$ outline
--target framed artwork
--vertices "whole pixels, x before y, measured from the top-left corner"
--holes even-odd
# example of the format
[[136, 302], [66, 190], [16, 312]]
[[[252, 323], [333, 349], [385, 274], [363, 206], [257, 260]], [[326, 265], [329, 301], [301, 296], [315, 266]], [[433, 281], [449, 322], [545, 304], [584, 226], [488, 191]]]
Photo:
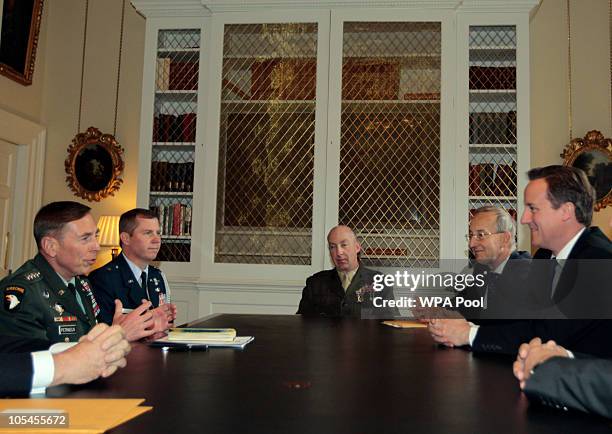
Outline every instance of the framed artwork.
[[31, 85], [34, 71], [36, 50], [38, 43], [39, 33], [43, 7], [43, 0], [1, 0], [2, 4], [2, 18], [0, 34], [0, 73], [24, 85]]
[[122, 159], [123, 149], [117, 142], [114, 136], [110, 134], [102, 134], [97, 128], [89, 127], [86, 132], [77, 134], [68, 149], [68, 156], [65, 161], [66, 179], [68, 185], [75, 195], [90, 201], [98, 201], [109, 196], [113, 196], [115, 191], [119, 190], [123, 181], [120, 176], [124, 168], [124, 163]]
[[561, 155], [564, 160], [564, 165], [576, 167], [582, 169], [586, 174], [595, 191], [596, 200], [594, 206], [595, 211], [602, 209], [609, 205], [612, 205], [612, 139], [605, 138], [601, 132], [594, 130], [588, 132], [584, 138], [574, 139], [568, 144]]

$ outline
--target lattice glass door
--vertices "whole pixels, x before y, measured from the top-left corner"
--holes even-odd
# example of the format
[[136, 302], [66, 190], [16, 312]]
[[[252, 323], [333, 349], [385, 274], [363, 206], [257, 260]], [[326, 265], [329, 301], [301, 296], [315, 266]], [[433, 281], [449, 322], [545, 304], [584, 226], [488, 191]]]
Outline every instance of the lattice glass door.
[[490, 205], [505, 207], [516, 220], [517, 212], [517, 113], [516, 59], [517, 53], [516, 26], [511, 25], [499, 26], [469, 26], [469, 205], [470, 215], [475, 208]]
[[277, 23], [273, 24], [226, 24], [224, 28], [218, 179], [214, 262], [221, 263], [310, 265], [312, 246], [314, 146], [317, 49], [317, 23]]
[[162, 245], [157, 259], [161, 261], [189, 262], [191, 258], [191, 237], [196, 130], [200, 45], [200, 29], [171, 29], [158, 31], [156, 65], [154, 111], [152, 139], [149, 207], [158, 214], [162, 232]]
[[362, 240], [363, 253], [362, 260], [365, 265], [379, 267], [436, 267], [440, 256], [440, 142], [441, 22], [344, 22], [343, 36], [339, 209], [339, 222], [351, 226]]

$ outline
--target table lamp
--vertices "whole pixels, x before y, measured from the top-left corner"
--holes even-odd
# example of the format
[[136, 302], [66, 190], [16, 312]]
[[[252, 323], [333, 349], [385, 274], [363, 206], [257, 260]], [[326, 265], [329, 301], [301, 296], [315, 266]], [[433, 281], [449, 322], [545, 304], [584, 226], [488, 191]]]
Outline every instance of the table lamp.
[[119, 253], [119, 231], [118, 227], [119, 223], [119, 216], [110, 216], [106, 215], [100, 217], [97, 226], [99, 230], [99, 243], [101, 247], [111, 247], [112, 258], [115, 259]]

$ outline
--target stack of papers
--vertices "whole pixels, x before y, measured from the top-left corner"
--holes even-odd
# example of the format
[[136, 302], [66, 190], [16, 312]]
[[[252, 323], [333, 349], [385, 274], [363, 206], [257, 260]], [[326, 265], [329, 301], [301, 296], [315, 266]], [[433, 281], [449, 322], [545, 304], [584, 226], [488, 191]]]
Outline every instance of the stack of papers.
[[167, 337], [153, 341], [153, 346], [160, 347], [168, 347], [168, 348], [180, 346], [197, 349], [199, 347], [233, 348], [242, 349], [249, 343], [254, 340], [254, 336], [236, 336], [233, 340], [229, 341], [209, 340], [171, 339]]
[[47, 434], [76, 432], [81, 433], [103, 433], [150, 410], [154, 407], [139, 406], [145, 399], [1, 399], [0, 404], [0, 416], [3, 420], [7, 420], [7, 415], [43, 413], [47, 413], [51, 410], [56, 410], [58, 414], [66, 414], [68, 418], [68, 427], [63, 426], [55, 428], [46, 426], [37, 428], [35, 424], [7, 427], [0, 428], [0, 433], [47, 433]]

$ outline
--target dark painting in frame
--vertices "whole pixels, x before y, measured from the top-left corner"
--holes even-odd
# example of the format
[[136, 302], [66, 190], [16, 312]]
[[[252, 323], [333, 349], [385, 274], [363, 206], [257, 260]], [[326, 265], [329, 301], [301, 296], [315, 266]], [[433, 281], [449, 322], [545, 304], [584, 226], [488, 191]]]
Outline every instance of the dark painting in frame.
[[24, 85], [31, 85], [34, 72], [36, 50], [38, 42], [43, 6], [43, 0], [1, 0], [3, 5], [2, 10], [2, 19], [0, 35], [0, 73]]
[[110, 134], [104, 134], [95, 127], [89, 127], [86, 131], [75, 136], [68, 148], [68, 156], [65, 162], [66, 180], [69, 187], [75, 195], [90, 201], [99, 201], [109, 196], [113, 196], [119, 189], [123, 181], [121, 177], [124, 167], [123, 156], [123, 149], [117, 142], [114, 136]]

